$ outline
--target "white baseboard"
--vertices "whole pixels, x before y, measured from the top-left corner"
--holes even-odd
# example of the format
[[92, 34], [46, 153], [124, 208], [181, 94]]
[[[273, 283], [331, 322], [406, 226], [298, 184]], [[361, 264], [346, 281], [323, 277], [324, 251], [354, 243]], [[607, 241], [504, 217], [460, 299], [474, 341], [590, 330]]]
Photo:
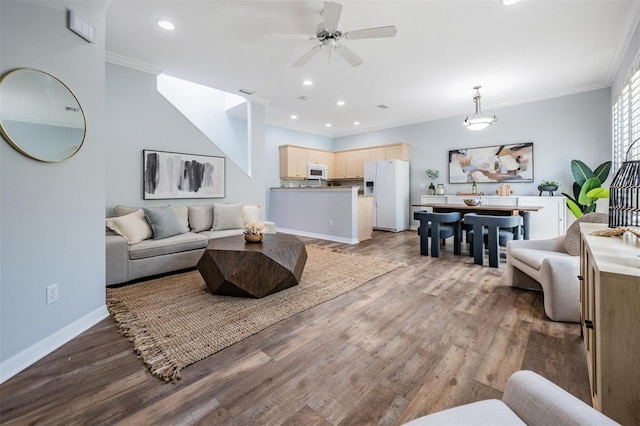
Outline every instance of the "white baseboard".
[[332, 235], [312, 233], [304, 231], [294, 230], [277, 227], [277, 232], [315, 238], [343, 243], [348, 244], [355, 244], [359, 243], [359, 239], [351, 239]]
[[8, 359], [0, 364], [0, 383], [4, 382], [50, 353], [110, 315], [105, 304], [67, 326]]

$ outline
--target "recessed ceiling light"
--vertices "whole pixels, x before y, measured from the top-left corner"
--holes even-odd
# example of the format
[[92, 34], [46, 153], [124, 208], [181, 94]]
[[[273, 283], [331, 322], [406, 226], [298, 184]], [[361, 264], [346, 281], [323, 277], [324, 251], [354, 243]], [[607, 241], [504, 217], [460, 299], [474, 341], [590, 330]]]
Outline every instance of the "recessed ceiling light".
[[338, 100], [336, 104], [339, 106], [344, 106], [345, 104], [346, 103], [342, 100]]
[[314, 84], [313, 83], [311, 80], [304, 80], [303, 79], [302, 84], [306, 86], [310, 86]]
[[520, 0], [501, 0], [501, 2], [502, 4], [507, 6], [512, 5], [518, 2]]
[[296, 115], [292, 115], [289, 117], [293, 120], [295, 120], [299, 117]]
[[173, 30], [175, 29], [175, 25], [172, 23], [168, 21], [164, 20], [159, 20], [158, 22], [157, 20], [157, 25], [162, 28], [166, 30]]
[[332, 124], [331, 123], [327, 123], [326, 122], [325, 127], [332, 127]]
[[358, 121], [356, 121], [352, 124], [356, 125], [360, 125], [360, 122]]

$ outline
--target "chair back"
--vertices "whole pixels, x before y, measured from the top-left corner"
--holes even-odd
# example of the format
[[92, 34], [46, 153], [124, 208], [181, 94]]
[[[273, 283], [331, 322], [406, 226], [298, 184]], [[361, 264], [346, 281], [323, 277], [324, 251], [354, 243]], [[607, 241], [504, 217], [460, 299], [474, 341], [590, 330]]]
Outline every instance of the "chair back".
[[522, 222], [522, 219], [520, 215], [507, 216], [479, 215], [475, 213], [469, 213], [464, 215], [464, 220], [465, 224], [473, 225], [478, 224], [486, 226], [496, 226], [499, 228], [513, 228], [521, 226]]
[[414, 219], [416, 220], [433, 222], [444, 223], [454, 223], [460, 221], [463, 215], [459, 212], [455, 212], [441, 213], [421, 211], [415, 211], [414, 214]]

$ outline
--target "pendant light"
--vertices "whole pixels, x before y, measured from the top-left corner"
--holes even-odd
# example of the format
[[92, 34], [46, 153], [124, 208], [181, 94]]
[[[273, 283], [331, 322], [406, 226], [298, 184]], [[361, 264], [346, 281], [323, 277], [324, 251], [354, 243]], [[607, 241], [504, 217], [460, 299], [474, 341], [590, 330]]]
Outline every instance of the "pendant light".
[[474, 131], [481, 130], [487, 127], [497, 120], [497, 116], [489, 117], [485, 116], [482, 114], [480, 102], [481, 96], [478, 90], [483, 86], [475, 86], [473, 89], [477, 91], [474, 95], [473, 100], [475, 104], [475, 112], [472, 118], [467, 117], [464, 121], [464, 125], [469, 129]]

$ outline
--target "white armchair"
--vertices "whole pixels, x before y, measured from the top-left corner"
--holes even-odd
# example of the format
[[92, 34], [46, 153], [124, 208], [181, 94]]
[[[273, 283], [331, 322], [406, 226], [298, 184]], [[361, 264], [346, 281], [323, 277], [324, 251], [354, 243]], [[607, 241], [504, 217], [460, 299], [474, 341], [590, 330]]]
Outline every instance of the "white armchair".
[[507, 384], [501, 401], [493, 399], [476, 402], [456, 407], [415, 419], [405, 425], [409, 426], [444, 425], [549, 425], [615, 425], [619, 424], [607, 417], [548, 380], [532, 371], [523, 370], [515, 373], [511, 376]]
[[580, 265], [579, 252], [579, 223], [585, 222], [608, 223], [608, 215], [603, 213], [591, 213], [581, 217], [570, 226], [565, 236], [544, 240], [517, 240], [509, 241], [507, 245], [507, 281], [514, 287], [539, 290], [543, 290], [545, 313], [551, 320], [580, 323], [580, 288], [578, 278]]

